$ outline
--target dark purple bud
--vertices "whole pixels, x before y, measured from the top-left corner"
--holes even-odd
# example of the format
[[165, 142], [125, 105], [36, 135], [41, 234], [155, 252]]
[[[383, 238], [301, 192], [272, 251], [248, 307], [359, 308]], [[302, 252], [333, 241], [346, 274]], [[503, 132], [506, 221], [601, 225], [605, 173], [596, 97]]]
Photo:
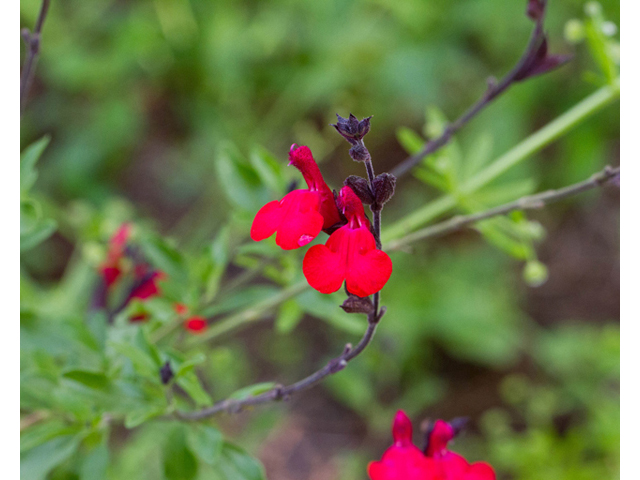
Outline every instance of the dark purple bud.
[[395, 176], [389, 173], [383, 173], [375, 177], [373, 184], [373, 188], [375, 192], [375, 199], [377, 204], [381, 207], [391, 199], [394, 194], [397, 180]]
[[363, 203], [369, 205], [374, 202], [374, 197], [372, 193], [367, 180], [359, 176], [351, 175], [345, 179], [344, 184], [345, 186], [349, 186]]
[[350, 144], [355, 145], [367, 134], [370, 128], [370, 122], [371, 116], [359, 121], [354, 115], [350, 114], [348, 119], [344, 118], [337, 114], [338, 120], [336, 124], [331, 124]]
[[173, 371], [170, 365], [169, 361], [166, 361], [164, 365], [161, 367], [159, 372], [161, 381], [163, 385], [167, 385], [170, 382], [174, 375]]
[[351, 158], [355, 161], [369, 161], [371, 158], [369, 153], [366, 147], [361, 143], [356, 143], [349, 151]]
[[373, 305], [369, 297], [365, 297], [361, 298], [354, 295], [350, 295], [343, 303], [340, 307], [347, 313], [361, 313], [368, 314], [373, 312]]
[[527, 16], [534, 21], [538, 21], [542, 19], [546, 5], [546, 0], [528, 0], [526, 12]]
[[546, 37], [545, 37], [536, 51], [532, 53], [524, 63], [514, 78], [517, 81], [521, 81], [534, 76], [546, 73], [559, 67], [571, 60], [572, 56], [568, 55], [548, 55], [548, 43]]

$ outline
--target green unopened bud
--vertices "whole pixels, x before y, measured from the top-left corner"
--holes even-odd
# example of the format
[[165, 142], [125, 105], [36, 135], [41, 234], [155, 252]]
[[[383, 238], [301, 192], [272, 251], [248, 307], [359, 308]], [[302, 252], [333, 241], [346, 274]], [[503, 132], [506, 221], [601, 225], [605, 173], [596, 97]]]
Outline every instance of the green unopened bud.
[[574, 44], [577, 44], [583, 41], [585, 37], [585, 30], [583, 22], [577, 19], [571, 19], [565, 24], [564, 31], [564, 36], [567, 41]]
[[533, 260], [528, 262], [527, 263], [523, 271], [523, 279], [529, 286], [534, 287], [538, 287], [542, 285], [547, 281], [548, 277], [548, 269], [544, 264], [537, 260]]

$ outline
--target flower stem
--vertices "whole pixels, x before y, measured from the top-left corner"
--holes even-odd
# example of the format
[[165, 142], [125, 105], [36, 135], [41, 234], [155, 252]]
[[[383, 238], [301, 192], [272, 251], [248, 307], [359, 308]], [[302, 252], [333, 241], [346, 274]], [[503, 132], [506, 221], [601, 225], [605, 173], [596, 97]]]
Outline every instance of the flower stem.
[[[493, 180], [509, 169], [540, 150], [569, 131], [581, 122], [605, 106], [619, 98], [620, 92], [619, 78], [610, 85], [604, 86], [527, 138], [498, 158], [491, 164], [461, 186], [461, 193], [466, 194], [473, 193]], [[447, 194], [406, 216], [385, 229], [384, 243], [401, 238], [416, 229], [456, 206], [457, 202], [454, 195]]]
[[264, 300], [251, 307], [222, 319], [212, 324], [203, 334], [191, 338], [187, 343], [191, 346], [205, 342], [235, 330], [245, 325], [256, 321], [260, 319], [269, 311], [290, 298], [294, 297], [308, 288], [308, 283], [305, 281], [290, 286], [279, 293]]

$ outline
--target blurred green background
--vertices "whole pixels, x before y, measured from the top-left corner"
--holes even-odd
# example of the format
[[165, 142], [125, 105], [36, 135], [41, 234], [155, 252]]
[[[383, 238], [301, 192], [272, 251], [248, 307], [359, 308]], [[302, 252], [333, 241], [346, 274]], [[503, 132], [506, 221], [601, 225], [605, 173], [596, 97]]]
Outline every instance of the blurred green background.
[[[195, 0], [105, 1], [54, 0], [44, 27], [41, 56], [20, 132], [23, 149], [47, 133], [52, 138], [41, 158], [33, 194], [59, 228], [48, 240], [22, 254], [23, 370], [32, 373], [50, 361], [62, 368], [71, 356], [46, 345], [52, 330], [41, 326], [81, 322], [108, 238], [124, 219], [136, 222], [141, 240], [158, 231], [176, 251], [187, 275], [194, 275], [213, 239], [230, 230], [219, 280], [221, 292], [248, 271], [254, 275], [245, 286], [204, 306], [175, 274], [165, 287], [167, 301], [183, 301], [211, 317], [259, 302], [299, 277], [301, 251], [284, 256], [270, 245], [258, 247], [247, 239], [250, 222], [260, 205], [281, 195], [297, 173], [274, 167], [278, 175], [266, 189], [254, 158], [272, 158], [284, 166], [290, 144], [310, 145], [331, 188], [338, 188], [348, 174], [364, 175], [363, 167], [349, 160], [346, 144], [330, 126], [336, 114], [374, 115], [367, 141], [377, 172], [388, 171], [406, 157], [401, 126], [422, 133], [428, 106], [453, 120], [483, 93], [489, 75], [502, 76], [520, 57], [531, 31], [524, 0], [200, 1]], [[214, 420], [226, 436], [260, 458], [270, 479], [364, 479], [367, 461], [378, 459], [390, 442], [390, 424], [396, 409], [402, 408], [418, 423], [424, 418], [471, 417], [471, 428], [454, 447], [470, 459], [491, 461], [501, 478], [600, 479], [619, 476], [619, 194], [608, 188], [557, 204], [529, 216], [547, 230], [532, 254], [548, 268], [548, 282], [534, 288], [522, 279], [525, 259], [471, 230], [415, 245], [411, 253], [393, 253], [394, 273], [381, 297], [389, 310], [372, 345], [344, 371], [288, 402]], [[269, 315], [240, 332], [195, 349], [207, 356], [197, 372], [216, 400], [245, 385], [273, 379], [288, 384], [316, 369], [364, 330], [362, 321], [335, 311], [342, 299], [306, 292], [281, 306], [276, 315]], [[477, 155], [497, 157], [602, 85], [592, 47], [565, 39], [567, 21], [586, 18], [583, 0], [550, 0], [546, 24], [552, 53], [575, 53], [574, 61], [557, 71], [516, 85], [456, 136], [463, 163]], [[486, 198], [486, 205], [582, 180], [619, 158], [619, 106], [611, 105], [509, 173], [508, 178], [527, 184]], [[196, 478], [161, 466], [172, 441], [181, 442], [174, 424], [153, 421], [131, 430], [114, 421], [108, 436], [108, 478]], [[408, 174], [383, 213], [383, 227], [438, 196], [437, 190]], [[51, 478], [84, 478], [98, 459], [81, 460], [59, 453]], [[71, 421], [60, 407], [43, 406], [23, 392], [23, 417], [33, 419], [34, 412]], [[21, 0], [21, 26], [33, 27], [41, 2]], [[619, 25], [619, 1], [601, 1], [604, 18]], [[161, 314], [144, 328], [165, 322]], [[176, 464], [190, 464], [188, 451]], [[194, 475], [211, 479], [201, 467]]]

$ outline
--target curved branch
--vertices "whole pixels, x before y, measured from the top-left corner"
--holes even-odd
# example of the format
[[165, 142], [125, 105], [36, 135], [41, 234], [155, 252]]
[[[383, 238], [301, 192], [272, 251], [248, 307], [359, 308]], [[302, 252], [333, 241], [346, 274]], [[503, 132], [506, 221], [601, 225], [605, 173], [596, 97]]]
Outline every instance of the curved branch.
[[592, 175], [589, 179], [557, 190], [550, 190], [533, 195], [523, 197], [515, 201], [480, 212], [464, 216], [455, 216], [450, 219], [417, 231], [398, 240], [390, 242], [385, 250], [390, 251], [399, 250], [409, 244], [419, 240], [444, 235], [458, 230], [473, 223], [517, 210], [523, 210], [538, 209], [550, 204], [595, 188], [600, 187], [620, 175], [620, 167], [607, 166], [601, 171]]
[[242, 399], [228, 399], [218, 402], [212, 406], [195, 412], [175, 412], [174, 416], [182, 420], [195, 421], [204, 419], [222, 412], [236, 413], [247, 407], [280, 400], [288, 400], [291, 395], [310, 388], [322, 381], [323, 379], [344, 369], [348, 363], [360, 354], [371, 341], [378, 325], [378, 321], [370, 322], [363, 336], [355, 348], [350, 344], [346, 345], [341, 355], [330, 360], [324, 367], [301, 380], [288, 386], [277, 386], [270, 390], [259, 395]]
[[20, 87], [20, 103], [21, 113], [23, 111], [30, 86], [32, 82], [40, 50], [40, 42], [42, 29], [50, 4], [50, 0], [43, 0], [33, 33], [26, 28], [21, 31], [27, 47], [27, 55], [21, 76]]
[[[389, 172], [397, 177], [404, 175], [421, 162], [424, 157], [433, 153], [448, 143], [456, 132], [464, 126], [501, 94], [507, 90], [513, 83], [523, 80], [538, 73], [543, 73], [542, 71], [534, 73], [529, 70], [535, 60], [543, 60], [537, 55], [540, 55], [541, 46], [545, 41], [543, 26], [544, 15], [542, 13], [536, 21], [528, 43], [524, 52], [514, 67], [497, 83], [493, 77], [489, 79], [489, 85], [483, 96], [455, 121], [447, 126], [441, 136], [429, 141], [416, 153], [408, 157]], [[550, 69], [560, 65], [569, 59], [564, 59]], [[541, 6], [543, 13], [547, 2]], [[546, 47], [543, 53], [546, 54]]]

